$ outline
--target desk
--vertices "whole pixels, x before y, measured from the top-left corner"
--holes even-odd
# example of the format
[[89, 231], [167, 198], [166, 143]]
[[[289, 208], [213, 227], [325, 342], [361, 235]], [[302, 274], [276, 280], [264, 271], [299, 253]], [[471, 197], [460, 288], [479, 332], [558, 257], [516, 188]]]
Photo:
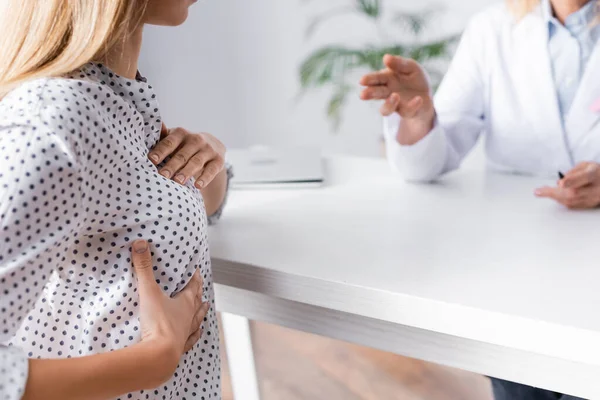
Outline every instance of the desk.
[[[326, 160], [328, 184], [321, 189], [233, 192], [223, 220], [209, 232], [219, 310], [236, 315], [225, 325], [226, 341], [237, 342], [237, 351], [232, 351], [234, 391], [240, 393], [239, 379], [253, 380], [247, 345], [245, 319], [255, 319], [433, 362], [586, 398], [600, 398], [600, 212], [573, 212], [533, 196], [533, 189], [548, 182], [537, 179], [473, 171], [458, 172], [433, 185], [406, 184], [390, 171], [385, 161], [342, 157]], [[248, 389], [240, 399], [252, 398]]]

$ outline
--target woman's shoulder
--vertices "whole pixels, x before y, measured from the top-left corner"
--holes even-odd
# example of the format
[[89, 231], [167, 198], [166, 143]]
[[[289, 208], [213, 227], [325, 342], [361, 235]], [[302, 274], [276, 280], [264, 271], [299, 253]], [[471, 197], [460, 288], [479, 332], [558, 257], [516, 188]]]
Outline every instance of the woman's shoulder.
[[99, 101], [92, 89], [95, 83], [68, 78], [41, 78], [25, 82], [7, 94], [0, 102], [0, 141], [9, 140], [13, 142], [28, 141], [33, 132], [54, 138], [72, 149], [78, 148], [83, 149], [82, 143], [86, 142], [86, 136], [94, 125], [98, 127], [101, 121], [94, 103]]
[[94, 103], [99, 101], [98, 94], [93, 92], [94, 85], [100, 91], [100, 85], [94, 82], [86, 81], [65, 77], [58, 78], [41, 78], [28, 81], [9, 92], [0, 102], [0, 127], [13, 124], [25, 124], [29, 121], [43, 119], [50, 124], [62, 122], [64, 124], [73, 123], [72, 119], [80, 119], [85, 114], [90, 114]]

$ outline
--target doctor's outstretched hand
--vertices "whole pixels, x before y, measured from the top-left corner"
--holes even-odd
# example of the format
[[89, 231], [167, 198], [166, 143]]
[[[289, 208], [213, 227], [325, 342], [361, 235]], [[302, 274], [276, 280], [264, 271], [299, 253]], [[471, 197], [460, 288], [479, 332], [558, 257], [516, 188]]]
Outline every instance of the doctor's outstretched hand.
[[592, 162], [584, 162], [579, 164], [565, 175], [565, 177], [559, 181], [557, 187], [545, 187], [536, 190], [535, 194], [539, 197], [553, 199], [571, 209], [588, 209], [595, 208], [600, 206], [600, 164]]
[[360, 83], [364, 88], [360, 96], [362, 100], [386, 100], [381, 108], [381, 114], [385, 117], [397, 112], [402, 118], [397, 137], [398, 142], [403, 145], [413, 145], [426, 136], [433, 128], [435, 117], [435, 111], [430, 86], [426, 75], [422, 67], [414, 60], [396, 56], [386, 55], [383, 60], [386, 68], [378, 72], [367, 74], [361, 78]]

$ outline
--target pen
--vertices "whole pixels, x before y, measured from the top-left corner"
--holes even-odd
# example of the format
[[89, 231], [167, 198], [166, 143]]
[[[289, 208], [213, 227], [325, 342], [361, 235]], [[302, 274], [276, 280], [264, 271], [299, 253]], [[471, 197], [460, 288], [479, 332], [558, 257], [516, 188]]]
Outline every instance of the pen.
[[559, 170], [558, 175], [560, 180], [564, 179], [565, 177], [565, 175], [561, 172]]

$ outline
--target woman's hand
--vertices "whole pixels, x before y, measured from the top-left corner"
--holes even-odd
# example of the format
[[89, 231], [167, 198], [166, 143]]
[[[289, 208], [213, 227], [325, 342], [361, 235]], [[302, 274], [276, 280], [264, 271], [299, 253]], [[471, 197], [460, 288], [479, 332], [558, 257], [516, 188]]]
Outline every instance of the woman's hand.
[[600, 164], [592, 162], [583, 162], [567, 173], [564, 178], [559, 181], [557, 187], [546, 187], [539, 189], [535, 192], [538, 197], [553, 199], [571, 209], [590, 209], [600, 206]]
[[361, 92], [361, 100], [386, 100], [381, 109], [382, 116], [388, 116], [395, 112], [401, 116], [402, 120], [397, 139], [400, 144], [411, 145], [416, 143], [429, 133], [433, 127], [435, 116], [435, 112], [429, 84], [424, 71], [420, 65], [414, 60], [386, 55], [383, 59], [386, 69], [378, 72], [369, 74], [362, 77], [360, 84], [367, 87]]
[[209, 309], [209, 303], [202, 303], [202, 280], [197, 270], [186, 287], [173, 298], [166, 296], [155, 281], [150, 251], [146, 241], [140, 240], [133, 243], [132, 254], [132, 261], [137, 276], [140, 301], [140, 318], [142, 333], [141, 342], [122, 349], [81, 357], [61, 359], [30, 359], [24, 400], [76, 400], [80, 399], [99, 400], [118, 397], [126, 393], [155, 388], [168, 380], [173, 376], [182, 354], [190, 350], [202, 335], [201, 325]]
[[165, 377], [169, 377], [173, 374], [182, 354], [190, 350], [202, 335], [201, 325], [208, 312], [209, 304], [202, 302], [203, 288], [203, 282], [198, 270], [184, 289], [172, 298], [165, 295], [155, 280], [151, 256], [148, 244], [145, 240], [139, 240], [133, 243], [132, 259], [138, 282], [138, 291], [140, 299], [140, 319], [142, 334], [142, 343], [149, 342], [164, 352], [164, 359], [162, 365], [157, 365], [156, 368], [164, 368]]
[[168, 179], [172, 179], [181, 184], [185, 184], [190, 178], [195, 179], [195, 185], [198, 189], [202, 189], [209, 185], [218, 174], [223, 170], [225, 159], [226, 148], [218, 139], [207, 133], [194, 134], [182, 128], [175, 128], [167, 131], [163, 124], [162, 140], [149, 152], [149, 158], [156, 166], [170, 156], [169, 160], [164, 166], [160, 168], [159, 173]]

